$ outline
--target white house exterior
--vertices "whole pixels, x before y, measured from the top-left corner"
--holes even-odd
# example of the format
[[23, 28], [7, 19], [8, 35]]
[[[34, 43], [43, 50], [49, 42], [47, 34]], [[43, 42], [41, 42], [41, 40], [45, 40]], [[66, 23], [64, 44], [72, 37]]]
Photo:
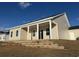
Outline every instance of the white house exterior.
[[11, 41], [18, 40], [26, 40], [24, 41], [29, 40], [60, 40], [58, 39], [65, 40], [76, 40], [77, 37], [79, 37], [79, 27], [74, 29], [70, 26], [66, 13], [61, 13], [63, 14], [57, 14], [59, 15], [52, 16], [45, 18], [35, 21], [31, 22], [21, 25], [13, 27], [9, 29], [9, 34], [8, 35], [5, 33], [0, 34], [0, 41], [4, 41], [7, 40]]
[[69, 32], [70, 34], [71, 40], [77, 40], [75, 39], [79, 38], [79, 26], [73, 26], [69, 28]]
[[9, 33], [4, 31], [0, 31], [0, 41], [7, 41], [8, 38], [9, 40]]
[[68, 29], [69, 29], [70, 26], [66, 13], [61, 13], [63, 14], [57, 14], [59, 15], [52, 16], [45, 18], [41, 19], [37, 21], [32, 22], [18, 26], [17, 26], [10, 28], [9, 34], [10, 32], [9, 36], [9, 40], [50, 40], [51, 38], [51, 40], [55, 39], [59, 40], [57, 39], [64, 39], [68, 40], [72, 37], [70, 37], [70, 33]]

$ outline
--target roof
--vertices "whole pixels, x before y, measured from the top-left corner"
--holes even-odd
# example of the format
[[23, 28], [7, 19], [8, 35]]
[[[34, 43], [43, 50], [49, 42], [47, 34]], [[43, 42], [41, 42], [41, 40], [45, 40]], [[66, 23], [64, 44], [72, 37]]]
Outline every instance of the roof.
[[48, 16], [37, 19], [24, 23], [24, 24], [33, 22], [38, 21], [44, 19], [51, 17], [55, 17], [52, 19], [54, 19], [63, 15], [64, 15], [65, 11], [64, 13], [61, 13]]
[[8, 31], [0, 31], [0, 34], [8, 34], [10, 32]]
[[43, 20], [41, 21], [46, 20], [53, 18], [51, 19], [54, 20], [54, 19], [59, 17], [67, 13], [64, 13], [66, 12], [58, 14], [57, 14], [46, 17], [35, 20], [27, 22], [21, 25], [10, 28], [8, 29], [12, 29], [22, 27], [20, 26], [24, 25], [34, 22], [40, 21]]
[[68, 28], [70, 29], [68, 30], [79, 29], [79, 25], [78, 26], [74, 26]]

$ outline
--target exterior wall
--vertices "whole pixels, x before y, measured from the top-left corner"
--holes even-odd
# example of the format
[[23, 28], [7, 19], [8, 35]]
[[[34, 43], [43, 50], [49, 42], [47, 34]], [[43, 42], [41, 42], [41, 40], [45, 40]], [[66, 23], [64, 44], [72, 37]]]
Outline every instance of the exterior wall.
[[79, 29], [72, 29], [74, 30], [69, 30], [70, 34], [71, 41], [72, 40], [76, 40], [77, 37], [79, 37]]
[[[9, 36], [9, 40], [20, 40], [21, 28], [16, 28], [12, 29], [8, 32], [10, 32]], [[16, 38], [16, 30], [18, 30], [18, 36]], [[11, 32], [13, 32], [12, 38], [11, 36]]]
[[68, 30], [69, 26], [67, 22], [67, 19], [65, 15], [63, 15], [59, 17], [54, 20], [58, 25], [58, 31], [59, 39], [70, 39], [69, 32]]
[[35, 35], [34, 37], [31, 31], [31, 38], [32, 36], [31, 40], [37, 40], [37, 32], [35, 30]]
[[27, 30], [21, 28], [20, 40], [27, 40]]
[[69, 30], [70, 38], [70, 40], [75, 40], [76, 39], [75, 36], [74, 32], [71, 30]]
[[5, 34], [0, 34], [0, 41], [7, 41], [9, 39], [9, 35]]
[[44, 39], [49, 39], [49, 35], [46, 35], [46, 30], [44, 30], [43, 33]]
[[5, 41], [6, 39], [6, 35], [4, 34], [0, 34], [0, 41]]
[[56, 27], [55, 25], [52, 29], [52, 39], [59, 39], [58, 32], [58, 25], [56, 23]]
[[27, 40], [31, 40], [31, 32], [28, 32], [27, 30]]

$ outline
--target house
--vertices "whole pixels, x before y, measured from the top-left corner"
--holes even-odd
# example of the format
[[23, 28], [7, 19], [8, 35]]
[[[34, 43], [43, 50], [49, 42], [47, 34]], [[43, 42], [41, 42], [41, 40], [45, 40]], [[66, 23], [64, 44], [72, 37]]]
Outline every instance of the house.
[[71, 26], [73, 27], [69, 27], [69, 29], [70, 35], [72, 40], [77, 40], [75, 39], [79, 38], [79, 26]]
[[66, 13], [62, 13], [54, 16], [52, 16], [45, 18], [35, 21], [31, 22], [21, 25], [10, 28], [9, 33], [9, 40], [48, 40], [53, 39], [51, 40], [55, 39], [53, 40], [57, 39], [56, 40], [62, 39], [69, 40], [73, 39], [72, 35], [69, 34], [73, 33], [72, 30], [69, 30], [70, 25], [67, 17]]
[[0, 41], [7, 41], [5, 40], [9, 39], [9, 32], [7, 31], [0, 31]]

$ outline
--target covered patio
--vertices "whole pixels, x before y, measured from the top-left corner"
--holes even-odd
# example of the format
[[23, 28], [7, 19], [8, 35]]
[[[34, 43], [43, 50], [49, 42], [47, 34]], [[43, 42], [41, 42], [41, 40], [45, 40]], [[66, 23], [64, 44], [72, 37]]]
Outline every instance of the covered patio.
[[49, 39], [53, 39], [52, 33], [54, 32], [52, 32], [53, 28], [57, 25], [55, 23], [50, 20], [48, 21], [41, 22], [34, 24], [36, 23], [31, 24], [27, 26], [22, 27], [21, 30], [22, 31], [21, 34], [21, 39], [28, 40], [42, 40]]

